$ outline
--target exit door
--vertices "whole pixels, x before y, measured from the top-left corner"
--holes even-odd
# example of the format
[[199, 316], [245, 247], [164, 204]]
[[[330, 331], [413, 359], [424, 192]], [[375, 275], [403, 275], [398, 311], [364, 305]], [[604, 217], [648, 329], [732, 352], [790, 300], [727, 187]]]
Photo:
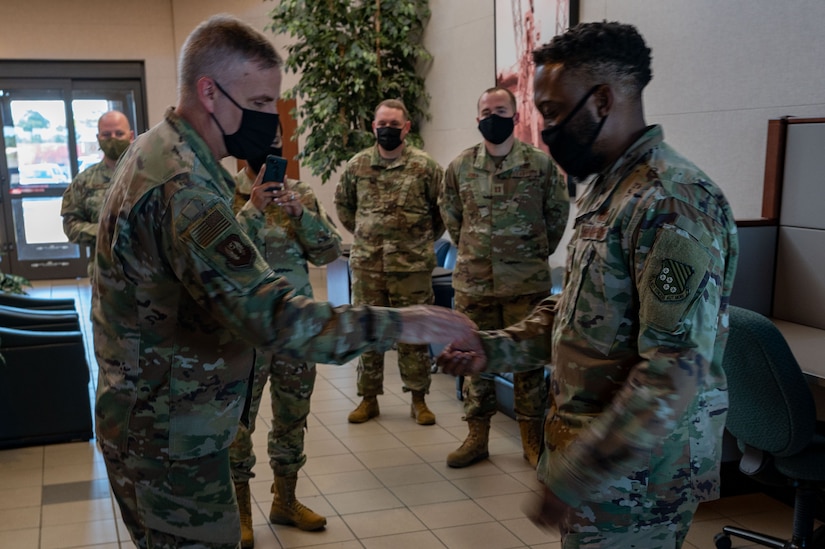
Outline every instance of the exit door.
[[125, 114], [138, 134], [134, 84], [102, 81], [77, 83], [71, 80], [23, 79], [0, 79], [0, 119], [3, 131], [0, 140], [0, 192], [2, 223], [0, 227], [0, 270], [23, 276], [31, 280], [86, 277], [86, 267], [93, 250], [70, 242], [64, 233], [60, 214], [63, 192], [77, 174], [102, 159], [97, 142], [97, 119], [107, 110], [119, 110]]

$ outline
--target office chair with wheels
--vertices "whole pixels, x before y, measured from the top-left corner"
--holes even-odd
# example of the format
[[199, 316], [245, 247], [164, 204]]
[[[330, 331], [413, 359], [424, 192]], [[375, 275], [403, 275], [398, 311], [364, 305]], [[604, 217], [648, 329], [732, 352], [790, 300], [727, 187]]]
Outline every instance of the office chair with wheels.
[[726, 427], [735, 438], [742, 453], [739, 466], [740, 471], [767, 485], [791, 487], [795, 490], [794, 517], [791, 539], [785, 540], [732, 526], [727, 526], [714, 538], [716, 549], [731, 549], [733, 536], [768, 547], [789, 549], [825, 547], [825, 526], [814, 531], [815, 514], [825, 483], [825, 437], [816, 434], [816, 412], [813, 397], [802, 372], [779, 329], [767, 318], [755, 312], [731, 306], [729, 339], [722, 364], [727, 376], [730, 399]]

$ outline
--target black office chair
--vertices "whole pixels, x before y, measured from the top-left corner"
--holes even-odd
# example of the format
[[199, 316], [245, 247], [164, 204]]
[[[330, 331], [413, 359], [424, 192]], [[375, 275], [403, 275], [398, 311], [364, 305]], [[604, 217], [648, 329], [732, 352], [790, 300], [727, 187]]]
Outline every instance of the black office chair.
[[714, 538], [716, 549], [731, 549], [733, 536], [768, 547], [789, 549], [825, 547], [825, 526], [814, 531], [814, 521], [825, 483], [825, 437], [816, 434], [816, 412], [813, 397], [799, 366], [780, 331], [769, 319], [755, 312], [732, 306], [730, 310], [730, 333], [723, 364], [728, 380], [730, 402], [726, 428], [735, 437], [742, 453], [739, 466], [742, 472], [765, 484], [793, 488], [795, 492], [793, 529], [791, 539], [785, 540], [732, 526], [727, 526]]

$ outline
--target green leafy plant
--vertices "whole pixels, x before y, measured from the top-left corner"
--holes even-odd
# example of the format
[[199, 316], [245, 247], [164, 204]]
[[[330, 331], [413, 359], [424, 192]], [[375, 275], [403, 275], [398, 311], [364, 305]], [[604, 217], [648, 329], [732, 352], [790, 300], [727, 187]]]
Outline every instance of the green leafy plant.
[[419, 131], [420, 122], [428, 118], [429, 96], [426, 92], [423, 74], [432, 58], [422, 44], [423, 31], [430, 16], [428, 0], [282, 0], [269, 14], [273, 22], [266, 28], [276, 33], [286, 33], [297, 40], [287, 48], [286, 70], [300, 74], [300, 81], [283, 96], [301, 100], [291, 114], [299, 120], [297, 134], [306, 136], [306, 143], [298, 158], [326, 183], [340, 165], [360, 150], [375, 144], [371, 126], [375, 107], [384, 99], [402, 99], [410, 112], [412, 127], [406, 141], [416, 147], [423, 144]]
[[29, 280], [24, 277], [18, 275], [8, 274], [0, 272], [0, 291], [13, 294], [17, 294], [24, 295], [28, 293], [23, 289], [32, 286]]

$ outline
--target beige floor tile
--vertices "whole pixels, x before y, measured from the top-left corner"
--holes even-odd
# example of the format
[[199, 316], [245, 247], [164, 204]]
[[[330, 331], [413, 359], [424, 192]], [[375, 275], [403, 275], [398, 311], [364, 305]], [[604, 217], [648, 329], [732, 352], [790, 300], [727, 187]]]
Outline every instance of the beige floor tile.
[[104, 521], [85, 522], [41, 527], [41, 549], [57, 549], [74, 547], [99, 543], [112, 543], [118, 541], [118, 535], [114, 520], [102, 520]]
[[406, 506], [410, 507], [436, 503], [464, 500], [470, 499], [452, 483], [445, 480], [436, 482], [420, 483], [397, 486], [390, 489]]
[[477, 549], [481, 547], [488, 549], [505, 549], [525, 547], [523, 543], [502, 525], [496, 522], [487, 523], [438, 529], [433, 532], [449, 549]]
[[393, 509], [345, 515], [344, 520], [358, 539], [371, 538], [379, 536], [387, 536], [418, 531], [427, 530], [426, 526], [408, 509], [404, 508]]
[[464, 525], [484, 523], [493, 521], [492, 517], [476, 503], [471, 500], [449, 502], [425, 505], [411, 507], [412, 511], [432, 530]]
[[454, 484], [469, 496], [473, 498], [516, 493], [527, 493], [531, 491], [525, 485], [508, 475], [501, 474], [478, 477], [474, 477], [454, 480]]
[[352, 454], [343, 454], [345, 455], [324, 456], [314, 457], [308, 460], [302, 469], [304, 473], [310, 476], [315, 475], [331, 474], [342, 472], [362, 470], [364, 467]]
[[356, 456], [367, 468], [372, 469], [395, 466], [409, 465], [413, 464], [424, 463], [420, 456], [408, 448], [403, 447], [381, 450], [359, 452]]
[[514, 493], [503, 495], [494, 495], [485, 497], [475, 498], [474, 501], [497, 520], [501, 521], [511, 519], [525, 518], [524, 510], [529, 501], [528, 496], [522, 493]]
[[331, 437], [330, 439], [316, 440], [305, 439], [304, 450], [307, 456], [319, 457], [346, 454], [350, 453], [350, 450], [341, 441]]
[[362, 436], [341, 437], [341, 441], [352, 453], [359, 454], [362, 452], [391, 449], [404, 447], [404, 444], [394, 435], [385, 432]]
[[91, 461], [84, 463], [79, 463], [68, 465], [62, 465], [48, 468], [44, 468], [44, 485], [59, 484], [87, 481], [107, 478], [107, 472], [103, 461]]
[[420, 446], [431, 445], [446, 443], [454, 445], [460, 445], [461, 441], [446, 430], [436, 425], [431, 426], [422, 426], [418, 429], [396, 433], [396, 436], [406, 445], [414, 449]]
[[[17, 530], [33, 528], [39, 528], [41, 524], [41, 508], [36, 506], [30, 507], [22, 507], [6, 509], [0, 509], [0, 531]], [[4, 545], [0, 544], [0, 547], [12, 547]]]
[[356, 491], [337, 494], [331, 494], [326, 496], [327, 500], [333, 505], [338, 514], [343, 515], [404, 507], [403, 503], [394, 496], [392, 492], [385, 488], [379, 488], [377, 489]]
[[6, 490], [21, 488], [27, 488], [31, 489], [40, 488], [43, 483], [43, 470], [42, 466], [35, 468], [25, 468], [13, 467], [9, 469], [5, 469], [5, 465], [0, 465], [3, 470], [1, 487]]
[[42, 522], [43, 526], [52, 526], [82, 522], [87, 522], [98, 521], [108, 519], [114, 519], [114, 511], [111, 500], [107, 498], [105, 499], [98, 499], [46, 505], [42, 506]]
[[11, 530], [0, 530], [0, 547], [6, 548], [23, 549], [39, 549], [40, 532], [39, 528], [23, 528]]
[[386, 468], [374, 469], [373, 473], [385, 486], [390, 487], [413, 484], [420, 484], [444, 480], [442, 476], [437, 472], [428, 464], [420, 464], [408, 465]]
[[540, 528], [527, 518], [524, 517], [511, 519], [502, 520], [501, 524], [517, 537], [523, 544], [531, 547], [535, 545], [551, 542], [557, 542], [561, 539], [557, 529], [548, 530]]
[[44, 446], [19, 448], [0, 450], [0, 471], [7, 474], [15, 473], [19, 471], [34, 469], [42, 470], [44, 459]]
[[431, 531], [416, 532], [379, 537], [362, 540], [363, 546], [367, 549], [437, 549], [446, 547]]
[[[23, 488], [0, 489], [0, 510], [14, 509], [28, 507], [40, 506], [42, 499], [42, 491], [39, 487], [34, 489], [31, 487], [21, 487]], [[2, 483], [0, 483], [0, 487], [3, 487]]]
[[312, 481], [320, 492], [326, 495], [363, 490], [368, 490], [382, 488], [382, 484], [373, 472], [366, 470], [361, 470], [323, 475], [312, 475]]

